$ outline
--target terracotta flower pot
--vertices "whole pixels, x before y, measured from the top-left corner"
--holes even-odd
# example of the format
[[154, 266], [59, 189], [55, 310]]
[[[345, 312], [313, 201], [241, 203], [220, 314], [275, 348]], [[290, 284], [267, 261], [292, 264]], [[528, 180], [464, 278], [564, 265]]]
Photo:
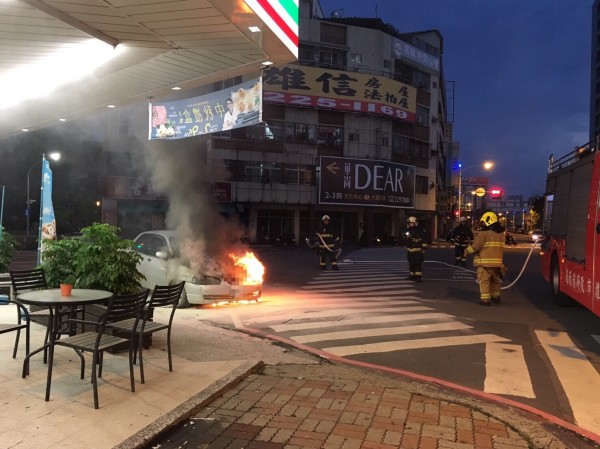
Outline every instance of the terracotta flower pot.
[[61, 297], [62, 296], [71, 296], [72, 292], [72, 287], [74, 287], [70, 284], [60, 284]]

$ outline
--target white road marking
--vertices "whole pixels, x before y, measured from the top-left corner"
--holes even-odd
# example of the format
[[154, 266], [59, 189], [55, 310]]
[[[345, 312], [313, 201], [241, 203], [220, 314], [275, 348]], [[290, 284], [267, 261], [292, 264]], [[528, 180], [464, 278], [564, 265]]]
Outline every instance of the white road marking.
[[537, 337], [548, 356], [555, 370], [568, 399], [577, 424], [586, 429], [596, 433], [600, 433], [600, 410], [598, 406], [600, 402], [600, 376], [594, 367], [566, 333], [562, 332], [542, 331], [536, 331]]
[[[397, 291], [405, 292], [410, 290], [412, 286], [410, 285], [399, 285], [395, 286], [387, 285], [377, 287], [377, 286], [354, 287], [339, 289], [341, 288], [336, 289], [336, 292], [366, 292], [383, 289], [389, 289], [393, 288]], [[328, 289], [323, 289], [320, 285], [319, 287], [306, 289], [315, 292], [322, 292], [327, 293], [332, 291]], [[410, 291], [416, 291], [415, 289]]]
[[363, 289], [374, 288], [389, 288], [393, 287], [404, 288], [409, 288], [413, 286], [413, 281], [402, 282], [397, 279], [395, 280], [389, 280], [385, 281], [379, 280], [368, 281], [370, 280], [350, 281], [350, 280], [342, 282], [331, 282], [323, 284], [303, 286], [302, 290], [312, 290], [325, 289], [350, 288], [363, 287]]
[[471, 326], [454, 321], [445, 322], [407, 326], [400, 326], [389, 328], [382, 328], [342, 331], [307, 335], [292, 336], [289, 338], [301, 343], [310, 343], [319, 341], [352, 339], [357, 338], [382, 336], [414, 334], [421, 333], [471, 329]]
[[[339, 315], [347, 315], [363, 313], [369, 314], [379, 312], [401, 312], [407, 309], [403, 307], [399, 308], [399, 304], [397, 304], [386, 302], [386, 304], [377, 304], [380, 305], [387, 305], [387, 307], [371, 308], [361, 308], [353, 307], [333, 309], [327, 309], [316, 311], [311, 311], [306, 309], [298, 311], [297, 313], [293, 315], [295, 319], [315, 318]], [[266, 322], [273, 321], [272, 317], [266, 316], [254, 319], [253, 322]], [[402, 303], [402, 306], [406, 304], [417, 304], [417, 301], [407, 301]], [[426, 309], [430, 310], [432, 309], [428, 308]]]
[[[344, 326], [369, 324], [394, 323], [418, 320], [438, 319], [442, 318], [449, 319], [455, 318], [443, 313], [431, 313], [426, 313], [399, 315], [390, 315], [374, 317], [366, 317], [355, 319], [345, 319], [333, 321], [326, 321], [290, 324], [285, 324], [268, 326], [277, 332], [293, 331]], [[429, 310], [433, 310], [426, 307], [407, 307], [406, 312]]]
[[592, 335], [592, 337], [596, 342], [600, 344], [600, 335]]
[[[352, 276], [349, 278], [358, 282], [363, 281], [367, 282], [382, 281], [392, 280], [399, 281], [398, 276], [391, 274], [393, 275], [373, 276], [367, 276], [361, 277], [358, 281], [356, 276]], [[312, 285], [327, 285], [333, 281], [338, 281], [337, 277], [335, 280], [329, 279], [320, 279], [307, 282], [307, 284]]]
[[508, 341], [507, 339], [491, 334], [478, 334], [476, 335], [453, 336], [395, 341], [358, 345], [343, 346], [324, 348], [322, 350], [340, 356], [344, 356], [360, 354], [390, 352], [402, 350], [419, 349], [477, 344]]
[[485, 358], [486, 356], [486, 376], [484, 384], [484, 391], [489, 393], [510, 395], [531, 398], [536, 398], [521, 345], [498, 343], [488, 343], [486, 346]]

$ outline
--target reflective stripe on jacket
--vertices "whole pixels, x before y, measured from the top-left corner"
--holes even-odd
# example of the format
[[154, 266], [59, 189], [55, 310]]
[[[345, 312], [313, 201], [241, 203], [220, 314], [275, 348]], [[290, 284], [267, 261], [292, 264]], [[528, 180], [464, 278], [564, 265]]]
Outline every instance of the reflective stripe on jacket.
[[406, 248], [407, 252], [420, 252], [427, 248], [428, 244], [428, 234], [424, 229], [419, 226], [409, 227], [405, 234]]
[[470, 254], [476, 253], [475, 257], [473, 262], [475, 266], [492, 267], [503, 267], [503, 255], [505, 240], [504, 232], [499, 233], [492, 230], [478, 231], [473, 243], [467, 247], [466, 252]]

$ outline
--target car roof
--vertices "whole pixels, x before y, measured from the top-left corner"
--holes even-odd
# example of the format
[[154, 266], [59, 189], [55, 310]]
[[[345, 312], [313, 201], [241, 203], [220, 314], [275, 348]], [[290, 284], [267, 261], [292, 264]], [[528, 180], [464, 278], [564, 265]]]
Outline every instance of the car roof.
[[164, 236], [166, 238], [170, 238], [175, 236], [175, 232], [170, 230], [148, 230], [150, 231], [145, 231], [139, 234], [134, 238], [136, 239], [142, 235], [151, 234], [156, 234]]

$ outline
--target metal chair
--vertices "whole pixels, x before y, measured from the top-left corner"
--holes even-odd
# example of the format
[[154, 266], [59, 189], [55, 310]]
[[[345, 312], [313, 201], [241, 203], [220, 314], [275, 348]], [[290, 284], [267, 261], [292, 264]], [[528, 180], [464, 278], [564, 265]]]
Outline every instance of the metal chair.
[[[146, 335], [150, 335], [158, 331], [167, 330], [167, 349], [168, 355], [169, 371], [172, 372], [171, 332], [174, 314], [180, 297], [184, 288], [185, 281], [178, 284], [166, 286], [156, 285], [147, 304], [141, 325], [135, 327], [135, 321], [131, 319], [112, 322], [108, 325], [112, 329], [124, 332], [128, 332], [137, 335], [132, 340], [136, 340], [139, 357], [139, 365], [140, 369], [141, 383], [145, 383], [143, 364], [143, 340]], [[167, 323], [160, 323], [155, 321], [151, 321], [152, 310], [158, 307], [171, 307], [171, 312]]]
[[12, 357], [16, 359], [21, 330], [25, 330], [25, 357], [30, 353], [30, 324], [29, 313], [25, 307], [9, 298], [3, 304], [7, 306], [15, 306], [17, 318], [16, 319], [16, 323], [0, 323], [0, 334], [3, 334], [11, 332], [16, 332], [15, 344]]
[[97, 384], [97, 378], [102, 377], [103, 357], [104, 351], [112, 349], [125, 343], [129, 343], [129, 362], [131, 391], [135, 392], [134, 372], [133, 368], [136, 343], [132, 333], [130, 338], [124, 338], [113, 335], [107, 323], [115, 321], [132, 320], [132, 329], [136, 331], [144, 316], [143, 310], [149, 294], [149, 290], [145, 289], [138, 293], [126, 295], [114, 295], [107, 303], [105, 313], [96, 321], [89, 321], [77, 319], [69, 319], [63, 322], [63, 326], [68, 326], [72, 323], [88, 326], [93, 325], [95, 330], [82, 333], [55, 340], [54, 344], [50, 346], [48, 364], [49, 362], [46, 396], [46, 401], [49, 400], [52, 371], [52, 365], [55, 346], [64, 346], [74, 349], [78, 354], [81, 360], [81, 379], [84, 379], [85, 361], [82, 352], [92, 352], [92, 379], [95, 410], [99, 408], [99, 404]]
[[[12, 287], [13, 298], [16, 302], [17, 295], [29, 291], [46, 289], [48, 288], [45, 276], [44, 270], [40, 268], [36, 269], [26, 270], [9, 270]], [[29, 312], [29, 317], [36, 317], [45, 319], [47, 322], [44, 343], [48, 343], [50, 329], [50, 325], [49, 321], [50, 317], [50, 313], [48, 308]], [[47, 351], [44, 351], [44, 363], [47, 363]]]

